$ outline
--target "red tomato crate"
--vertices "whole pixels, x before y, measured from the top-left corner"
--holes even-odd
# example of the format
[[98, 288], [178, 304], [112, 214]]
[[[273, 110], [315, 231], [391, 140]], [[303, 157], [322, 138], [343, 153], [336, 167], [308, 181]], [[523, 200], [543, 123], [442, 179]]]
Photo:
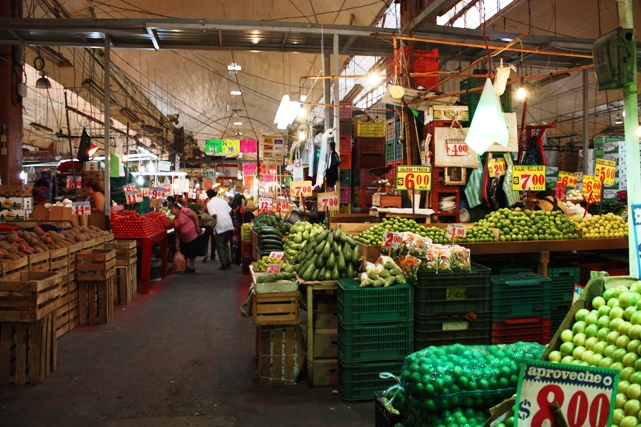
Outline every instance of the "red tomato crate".
[[544, 345], [549, 343], [551, 336], [551, 318], [533, 317], [527, 317], [523, 318], [515, 318], [505, 319], [501, 321], [492, 323], [492, 344], [508, 344], [518, 342], [537, 342]]
[[612, 260], [605, 260], [600, 262], [580, 263], [574, 263], [581, 268], [580, 280], [580, 284], [586, 285], [590, 279], [591, 271], [603, 271], [607, 272], [609, 276], [624, 276], [629, 274], [629, 270], [627, 264]]

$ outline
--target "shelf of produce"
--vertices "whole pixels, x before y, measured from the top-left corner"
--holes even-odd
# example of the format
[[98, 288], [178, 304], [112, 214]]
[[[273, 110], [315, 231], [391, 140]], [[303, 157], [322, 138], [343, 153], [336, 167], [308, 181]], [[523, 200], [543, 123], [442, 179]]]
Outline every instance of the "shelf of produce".
[[163, 230], [148, 238], [136, 239], [136, 247], [143, 249], [139, 260], [138, 273], [139, 271], [138, 293], [146, 294], [150, 292], [150, 281], [151, 267], [152, 249], [154, 245], [160, 243], [161, 257], [162, 261], [161, 272], [161, 276], [163, 279], [167, 277], [168, 273], [167, 256], [166, 257], [167, 245], [167, 231]]

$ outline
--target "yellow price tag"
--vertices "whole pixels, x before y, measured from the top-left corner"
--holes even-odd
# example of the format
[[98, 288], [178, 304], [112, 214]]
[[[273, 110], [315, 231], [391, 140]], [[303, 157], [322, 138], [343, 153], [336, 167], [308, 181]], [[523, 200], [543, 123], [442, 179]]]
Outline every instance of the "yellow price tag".
[[410, 190], [427, 191], [431, 190], [431, 173], [432, 171], [431, 166], [404, 166], [398, 165], [396, 171], [396, 190]]
[[312, 181], [308, 180], [304, 181], [294, 181], [290, 182], [290, 191], [291, 195], [297, 198], [302, 196], [307, 197], [312, 196]]
[[337, 192], [328, 192], [326, 193], [319, 193], [317, 201], [318, 203], [318, 211], [324, 211], [327, 209], [330, 211], [339, 211], [339, 201]]
[[601, 195], [602, 183], [599, 177], [595, 176], [584, 175], [583, 178], [582, 193], [585, 200], [589, 203], [597, 202], [601, 200]]
[[544, 165], [514, 165], [512, 168], [512, 190], [517, 191], [545, 191], [545, 177], [546, 169]]
[[222, 153], [227, 154], [241, 153], [240, 152], [240, 140], [222, 140]]
[[616, 162], [612, 160], [602, 159], [596, 159], [596, 163], [594, 176], [595, 176], [602, 182], [606, 185], [613, 185], [615, 182], [616, 166]]
[[488, 163], [488, 173], [490, 178], [502, 176], [506, 175], [507, 166], [504, 158], [500, 157], [501, 158], [492, 158]]
[[561, 184], [569, 188], [576, 188], [578, 181], [578, 174], [564, 171], [559, 171], [557, 182], [559, 184]]

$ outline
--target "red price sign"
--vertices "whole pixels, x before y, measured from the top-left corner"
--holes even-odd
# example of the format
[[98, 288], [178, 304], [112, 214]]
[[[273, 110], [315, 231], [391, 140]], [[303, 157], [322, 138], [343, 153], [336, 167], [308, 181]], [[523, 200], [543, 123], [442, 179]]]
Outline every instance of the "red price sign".
[[469, 146], [462, 140], [451, 140], [447, 139], [446, 142], [447, 156], [469, 156]]
[[79, 216], [90, 215], [91, 213], [91, 209], [90, 202], [73, 202], [72, 207], [72, 211], [74, 215]]
[[67, 176], [66, 183], [66, 189], [71, 190], [82, 188], [82, 177], [76, 177], [74, 183], [74, 177], [72, 176]]
[[165, 189], [160, 187], [154, 187], [149, 190], [149, 195], [150, 199], [160, 199], [160, 200], [164, 199], [165, 191]]
[[277, 274], [281, 272], [281, 265], [279, 264], [268, 264], [268, 266], [266, 272], [269, 273]]
[[402, 240], [400, 233], [398, 233], [386, 231], [383, 236], [383, 246], [386, 247], [400, 247]]
[[148, 188], [141, 188], [140, 190], [143, 197], [147, 196], [148, 197], [150, 193], [150, 189]]
[[516, 399], [515, 425], [519, 427], [527, 426], [538, 427], [546, 425], [557, 425], [550, 404], [556, 402], [570, 427], [602, 427], [611, 426], [612, 422], [620, 374], [618, 370], [587, 366], [570, 365], [530, 360], [526, 360], [522, 364]]
[[398, 165], [396, 172], [396, 190], [410, 190], [427, 191], [431, 190], [431, 166], [402, 166]]
[[279, 260], [283, 258], [284, 254], [284, 252], [270, 252], [269, 258], [277, 259]]
[[446, 232], [448, 236], [451, 240], [458, 239], [464, 239], [466, 235], [466, 228], [463, 226], [459, 224], [450, 224], [447, 226], [447, 230]]
[[290, 182], [290, 194], [297, 198], [302, 196], [307, 197], [312, 196], [312, 182], [308, 180], [306, 181], [294, 181]]
[[488, 173], [490, 178], [502, 176], [506, 174], [507, 169], [507, 165], [504, 158], [492, 158], [488, 163]]
[[318, 209], [324, 211], [328, 209], [330, 211], [339, 211], [339, 203], [338, 194], [335, 192], [329, 192], [327, 193], [319, 193], [318, 198]]
[[595, 171], [594, 175], [600, 179], [605, 185], [612, 185], [615, 183], [616, 167], [616, 162], [612, 160], [602, 159], [596, 159]]
[[127, 194], [132, 193], [136, 193], [140, 191], [135, 183], [131, 183], [133, 184], [128, 184], [124, 186], [123, 187], [123, 191]]
[[278, 199], [274, 201], [274, 208], [275, 212], [280, 214], [287, 215], [289, 214], [290, 210], [290, 204], [289, 200], [285, 199]]
[[578, 174], [564, 171], [559, 171], [558, 177], [557, 179], [557, 183], [561, 184], [569, 188], [576, 188], [578, 181]]
[[142, 200], [142, 195], [139, 191], [138, 193], [128, 193], [126, 194], [126, 198], [127, 204], [131, 204], [140, 203]]
[[272, 210], [273, 206], [273, 199], [271, 198], [270, 198], [263, 197], [259, 198], [259, 209], [262, 210]]
[[544, 191], [546, 183], [545, 171], [545, 166], [541, 165], [535, 165], [531, 166], [527, 165], [514, 165], [512, 168], [512, 190], [517, 191]]

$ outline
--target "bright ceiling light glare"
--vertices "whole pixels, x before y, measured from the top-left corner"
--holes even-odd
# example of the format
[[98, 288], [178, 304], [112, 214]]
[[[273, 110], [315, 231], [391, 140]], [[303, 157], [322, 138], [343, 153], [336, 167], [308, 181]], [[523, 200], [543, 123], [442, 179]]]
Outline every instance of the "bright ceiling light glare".
[[258, 44], [260, 40], [259, 38], [252, 38], [252, 43], [254, 44]]
[[242, 124], [242, 122], [241, 121], [237, 121], [233, 123], [235, 126], [241, 126]]
[[228, 70], [228, 71], [232, 72], [236, 72], [241, 71], [241, 66], [237, 64], [234, 62], [231, 63], [231, 64], [227, 66]]
[[381, 83], [383, 79], [383, 78], [379, 72], [370, 72], [368, 75], [368, 80], [371, 86], [375, 86]]
[[237, 96], [241, 95], [241, 91], [237, 90], [233, 90], [229, 93], [232, 94], [230, 95]]
[[136, 179], [138, 185], [142, 185], [144, 184], [144, 180], [143, 176], [141, 176], [139, 175]]
[[274, 122], [277, 126], [278, 129], [283, 130], [287, 128], [295, 119], [301, 108], [301, 104], [295, 101], [291, 101], [289, 95], [287, 94], [283, 96], [283, 97], [279, 106]]
[[307, 137], [307, 135], [305, 131], [301, 131], [300, 133], [299, 131], [299, 140], [301, 141], [305, 141]]
[[306, 118], [307, 114], [307, 111], [301, 106], [301, 107], [298, 113], [298, 117], [302, 119]]
[[300, 100], [301, 102], [305, 102], [307, 98], [307, 96], [302, 94], [300, 96]]
[[526, 98], [527, 94], [527, 93], [524, 87], [522, 86], [520, 86], [517, 91], [517, 97], [519, 100], [523, 100]]

